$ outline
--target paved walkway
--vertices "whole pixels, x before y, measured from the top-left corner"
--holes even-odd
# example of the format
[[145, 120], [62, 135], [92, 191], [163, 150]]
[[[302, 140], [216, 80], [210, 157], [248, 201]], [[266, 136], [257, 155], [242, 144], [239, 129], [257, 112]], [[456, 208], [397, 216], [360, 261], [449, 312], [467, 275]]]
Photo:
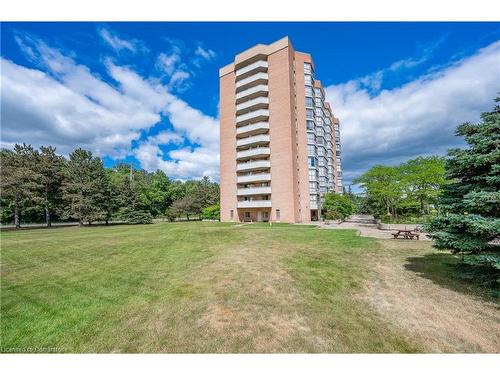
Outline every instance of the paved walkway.
[[[318, 226], [322, 229], [354, 229], [359, 230], [360, 236], [367, 237], [371, 237], [383, 239], [392, 239], [393, 230], [382, 230], [378, 229], [377, 225], [373, 216], [371, 215], [353, 215], [347, 220], [339, 224], [335, 223], [325, 224], [325, 222], [318, 223]], [[421, 234], [420, 240], [430, 240], [425, 234]]]

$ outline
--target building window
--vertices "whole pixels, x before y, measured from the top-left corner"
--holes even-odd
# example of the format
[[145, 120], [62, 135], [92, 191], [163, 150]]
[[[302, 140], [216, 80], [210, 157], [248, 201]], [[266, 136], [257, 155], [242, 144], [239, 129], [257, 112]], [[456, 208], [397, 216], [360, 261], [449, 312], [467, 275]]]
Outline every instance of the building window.
[[317, 183], [315, 182], [309, 182], [309, 185], [310, 193], [316, 193], [317, 189]]
[[307, 74], [311, 74], [312, 72], [312, 68], [310, 63], [305, 62], [304, 65], [304, 73]]
[[305, 85], [313, 86], [312, 85], [312, 76], [308, 74], [307, 74], [303, 77], [305, 77]]
[[251, 216], [251, 213], [249, 212], [245, 212], [245, 218], [246, 220], [250, 220]]
[[311, 109], [306, 109], [306, 118], [309, 119], [314, 119], [314, 111]]
[[308, 157], [309, 167], [316, 167], [317, 165], [317, 161], [315, 157]]
[[322, 101], [321, 98], [315, 98], [315, 105], [319, 107], [323, 106], [322, 105]]
[[306, 123], [307, 130], [314, 130], [314, 125], [315, 127], [314, 121], [310, 120], [307, 120]]
[[308, 96], [312, 97], [313, 96], [313, 92], [312, 87], [308, 86], [305, 86], [305, 95]]
[[280, 221], [280, 209], [276, 209], [276, 221]]
[[234, 210], [230, 210], [230, 220], [233, 220], [234, 218]]
[[321, 108], [317, 108], [316, 110], [316, 114], [319, 116], [323, 116], [323, 110]]
[[323, 128], [319, 127], [318, 128], [316, 131], [316, 134], [319, 136], [324, 136], [324, 132]]
[[308, 143], [315, 143], [316, 139], [315, 134], [313, 133], [308, 132], [307, 135], [307, 139]]
[[323, 125], [323, 121], [322, 117], [316, 117], [316, 124], [321, 126]]
[[315, 169], [309, 169], [309, 180], [312, 181], [316, 181], [317, 179], [317, 170]]
[[306, 97], [305, 100], [305, 106], [308, 107], [313, 107], [314, 105], [313, 99], [309, 97]]
[[310, 156], [316, 156], [316, 146], [314, 145], [309, 144], [308, 146], [307, 144], [308, 154]]

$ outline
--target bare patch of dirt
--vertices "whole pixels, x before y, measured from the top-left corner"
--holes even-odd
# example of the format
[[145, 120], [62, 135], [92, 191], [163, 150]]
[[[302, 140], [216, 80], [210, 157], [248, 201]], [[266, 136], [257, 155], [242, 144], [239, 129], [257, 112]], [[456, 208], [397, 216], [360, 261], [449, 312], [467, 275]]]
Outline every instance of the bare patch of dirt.
[[464, 292], [438, 284], [407, 267], [408, 257], [417, 254], [421, 256], [435, 251], [428, 242], [385, 240], [378, 240], [384, 250], [369, 257], [368, 261], [372, 264], [374, 275], [366, 284], [361, 298], [366, 301], [386, 320], [406, 332], [421, 343], [430, 352], [483, 352], [496, 353], [500, 352], [500, 314], [499, 305]]

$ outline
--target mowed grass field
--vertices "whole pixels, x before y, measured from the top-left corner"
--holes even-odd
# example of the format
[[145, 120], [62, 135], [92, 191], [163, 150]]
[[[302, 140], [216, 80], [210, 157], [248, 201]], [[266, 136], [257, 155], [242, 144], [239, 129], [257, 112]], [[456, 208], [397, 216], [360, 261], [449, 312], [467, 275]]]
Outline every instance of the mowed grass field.
[[69, 228], [1, 232], [1, 352], [39, 351], [44, 352], [199, 352], [222, 353], [249, 352], [444, 352], [499, 352], [498, 334], [500, 326], [498, 303], [453, 279], [449, 270], [454, 259], [432, 249], [428, 242], [388, 240], [384, 241], [360, 237], [352, 230], [324, 230], [309, 226], [283, 224], [270, 226], [266, 224], [237, 225], [212, 222], [194, 222], [130, 226]]

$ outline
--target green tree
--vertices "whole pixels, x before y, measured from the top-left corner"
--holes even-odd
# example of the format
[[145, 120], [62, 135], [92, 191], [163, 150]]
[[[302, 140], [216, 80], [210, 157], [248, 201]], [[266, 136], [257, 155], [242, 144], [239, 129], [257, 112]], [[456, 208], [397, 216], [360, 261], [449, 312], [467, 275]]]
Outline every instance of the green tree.
[[15, 144], [13, 151], [3, 149], [1, 152], [1, 177], [0, 181], [2, 201], [6, 200], [10, 201], [5, 206], [13, 208], [15, 228], [20, 228], [21, 224], [21, 209], [24, 207], [30, 207], [38, 203], [38, 197], [37, 193], [41, 187], [41, 177], [37, 170], [36, 166], [38, 158], [38, 154], [31, 145], [22, 144], [24, 145]]
[[[405, 182], [402, 177], [401, 169], [398, 167], [393, 167], [380, 165], [376, 165], [370, 169], [358, 178], [354, 180], [354, 183], [359, 185], [365, 189], [369, 200], [371, 200], [377, 206], [384, 207], [386, 213], [391, 216], [391, 220], [397, 217], [397, 205], [403, 197], [404, 192], [406, 187]], [[381, 214], [381, 212], [376, 212], [376, 214]]]
[[46, 226], [50, 228], [52, 221], [52, 216], [57, 207], [61, 204], [61, 190], [64, 177], [63, 168], [65, 160], [63, 157], [56, 154], [56, 149], [51, 146], [45, 147], [41, 145], [36, 168], [40, 176], [41, 188], [39, 193], [40, 195], [40, 200], [43, 206], [45, 214]]
[[[429, 213], [429, 204], [437, 204], [437, 199], [442, 189], [446, 183], [445, 172], [445, 158], [437, 156], [430, 156], [428, 157], [419, 157], [409, 160], [400, 166], [403, 184], [407, 190], [407, 197], [416, 200], [420, 206], [420, 213], [423, 214]], [[406, 206], [411, 206], [412, 202], [407, 199]]]
[[150, 185], [147, 190], [147, 195], [150, 207], [151, 214], [154, 216], [157, 216], [164, 213], [171, 204], [172, 202], [172, 193], [171, 188], [172, 184], [170, 180], [163, 171], [158, 170], [151, 175], [151, 180]]
[[[452, 149], [448, 151], [448, 158], [445, 165], [447, 178], [452, 181], [444, 187], [440, 201], [441, 213], [427, 226], [436, 247], [443, 249], [450, 249], [455, 253], [462, 253], [465, 259], [474, 263], [483, 262], [492, 265], [500, 269], [500, 261], [498, 253], [498, 247], [491, 246], [490, 241], [500, 236], [500, 108], [497, 104], [493, 111], [481, 114], [481, 122], [477, 124], [465, 123], [457, 127], [456, 135], [464, 137], [469, 146], [465, 149]], [[500, 101], [497, 97], [496, 102]]]
[[327, 219], [340, 220], [344, 220], [350, 216], [355, 212], [356, 207], [349, 198], [348, 196], [340, 194], [334, 193], [326, 193], [324, 200], [324, 206], [323, 206], [326, 211], [325, 218]]
[[216, 204], [203, 208], [202, 211], [202, 218], [208, 220], [220, 220], [220, 204]]
[[168, 211], [167, 216], [176, 218], [182, 215], [186, 215], [187, 220], [189, 220], [191, 215], [196, 214], [199, 209], [198, 206], [194, 200], [194, 196], [191, 194], [186, 196], [175, 201], [171, 206]]
[[95, 221], [105, 218], [105, 211], [104, 207], [106, 199], [104, 184], [106, 174], [101, 159], [93, 156], [91, 152], [80, 148], [71, 153], [69, 160], [64, 168], [65, 180], [63, 184], [63, 198], [66, 204], [63, 210], [63, 216], [67, 218], [77, 218], [80, 227], [85, 220], [90, 224]]

